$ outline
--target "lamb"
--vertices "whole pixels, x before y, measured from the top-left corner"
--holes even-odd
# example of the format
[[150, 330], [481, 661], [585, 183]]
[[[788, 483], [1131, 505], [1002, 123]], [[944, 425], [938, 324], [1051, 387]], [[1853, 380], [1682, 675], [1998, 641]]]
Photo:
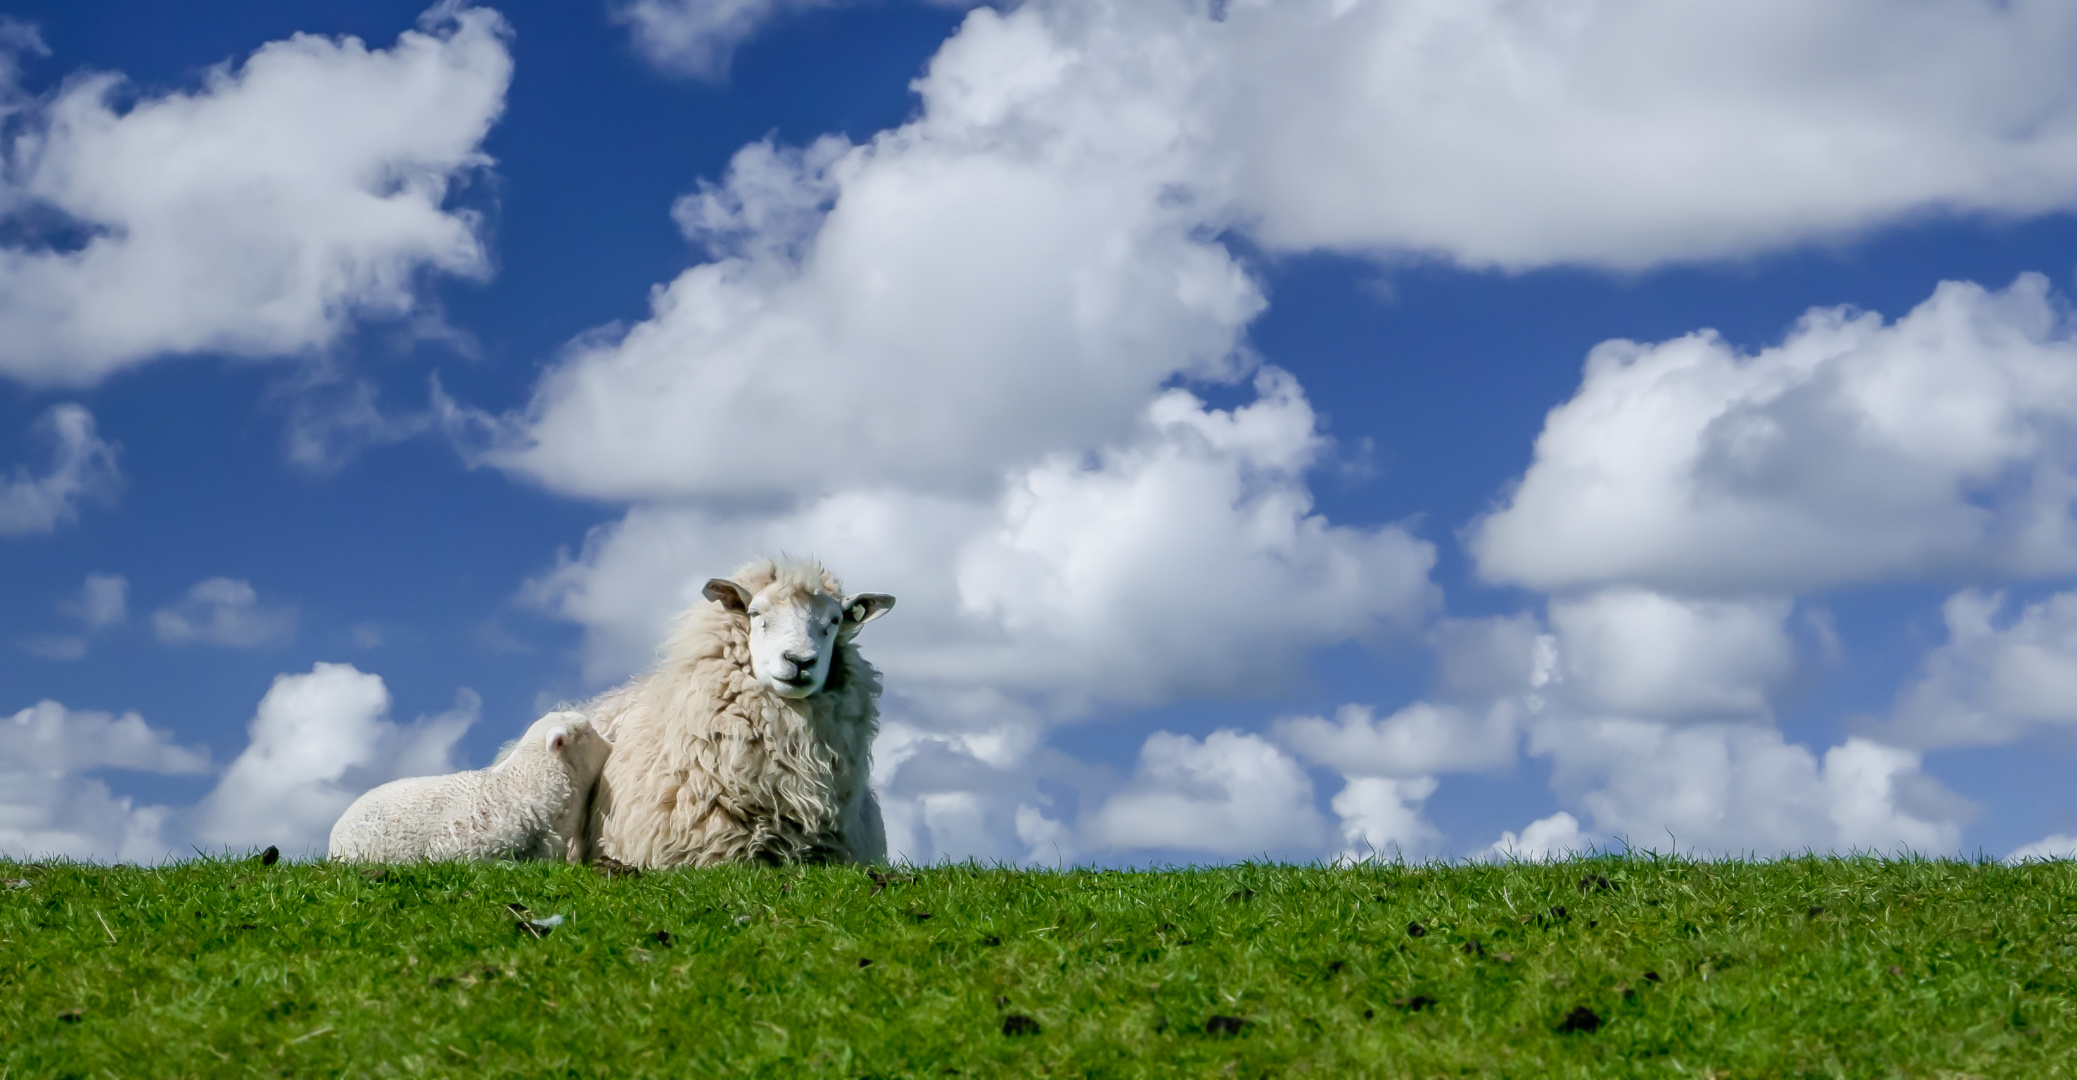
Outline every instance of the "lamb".
[[593, 854], [643, 868], [702, 866], [731, 862], [885, 862], [887, 845], [879, 805], [869, 783], [871, 746], [878, 720], [879, 673], [859, 655], [854, 639], [862, 626], [893, 608], [894, 597], [875, 593], [845, 595], [838, 580], [813, 559], [759, 559], [705, 585], [705, 600], [681, 614], [654, 670], [591, 702], [585, 712], [616, 747], [601, 776], [587, 832]]
[[329, 851], [333, 860], [375, 862], [468, 859], [564, 859], [575, 864], [587, 861], [584, 830], [591, 792], [612, 748], [580, 712], [551, 712], [532, 724], [524, 736], [488, 768], [440, 776], [406, 778], [383, 784], [361, 795], [338, 820], [330, 834]]

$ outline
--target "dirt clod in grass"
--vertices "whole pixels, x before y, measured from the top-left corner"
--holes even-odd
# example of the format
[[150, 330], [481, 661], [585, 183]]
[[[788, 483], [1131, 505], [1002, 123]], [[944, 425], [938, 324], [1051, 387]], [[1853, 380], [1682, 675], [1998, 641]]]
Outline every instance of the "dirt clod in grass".
[[671, 947], [674, 938], [668, 930], [658, 930], [647, 935], [647, 939], [663, 947]]
[[263, 866], [272, 866], [276, 864], [281, 856], [278, 846], [270, 845], [261, 854], [260, 861]]
[[1661, 981], [1661, 978], [1656, 971], [1648, 970], [1642, 976], [1645, 981], [1655, 983]]
[[81, 1021], [85, 1011], [83, 1007], [77, 1007], [58, 1014], [57, 1018], [60, 1022], [69, 1023], [77, 1023]]
[[869, 967], [874, 963], [872, 959], [864, 957], [860, 957], [857, 962], [857, 967], [861, 969]]
[[1363, 1012], [1363, 1019], [1370, 1020], [1374, 1018], [1374, 1009], [1366, 1008]]
[[1435, 998], [1425, 995], [1414, 995], [1393, 1001], [1394, 1006], [1410, 1012], [1418, 1012], [1437, 1003]]
[[1474, 938], [1466, 941], [1462, 946], [1462, 951], [1468, 955], [1483, 957], [1485, 953], [1483, 946], [1478, 940]]
[[1806, 918], [1814, 919], [1824, 913], [1826, 909], [1820, 905], [1815, 905], [1808, 908]]
[[1000, 937], [996, 935], [990, 934], [981, 938], [981, 944], [988, 947], [997, 947], [1001, 945], [1002, 941]]
[[1020, 1036], [1037, 1035], [1041, 1031], [1040, 1024], [1034, 1018], [1023, 1014], [1010, 1014], [1003, 1019], [1002, 1030], [1004, 1035], [1014, 1037]]
[[1603, 1023], [1602, 1017], [1583, 1004], [1572, 1009], [1560, 1022], [1557, 1030], [1562, 1033], [1587, 1032], [1596, 1031]]
[[380, 883], [388, 880], [390, 874], [387, 869], [378, 868], [360, 871], [360, 876], [371, 883]]
[[873, 883], [868, 895], [876, 895], [886, 889], [889, 883], [888, 877], [876, 871], [868, 870], [867, 874]]
[[1610, 881], [1604, 876], [1596, 874], [1580, 878], [1578, 883], [1579, 891], [1583, 894], [1611, 891], [1613, 887]]
[[1328, 966], [1330, 974], [1340, 974], [1346, 966], [1344, 961], [1337, 960], [1332, 962]]
[[1225, 1015], [1213, 1015], [1205, 1021], [1204, 1030], [1208, 1035], [1221, 1036], [1232, 1036], [1240, 1034], [1249, 1022], [1243, 1018]]
[[1244, 888], [1230, 893], [1226, 898], [1227, 903], [1237, 903], [1245, 901], [1252, 898], [1255, 894], [1255, 890], [1251, 888]]
[[1409, 922], [1407, 929], [1407, 933], [1409, 937], [1416, 938], [1421, 938], [1427, 934], [1427, 929], [1417, 922]]
[[593, 871], [608, 879], [640, 877], [641, 873], [640, 868], [606, 856], [597, 856], [589, 864]]

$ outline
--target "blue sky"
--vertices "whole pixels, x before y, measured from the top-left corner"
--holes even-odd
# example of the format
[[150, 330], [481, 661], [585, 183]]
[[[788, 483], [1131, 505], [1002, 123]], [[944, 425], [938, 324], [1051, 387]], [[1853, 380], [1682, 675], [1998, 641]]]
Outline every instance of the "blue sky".
[[764, 550], [816, 553], [852, 586], [902, 598], [864, 643], [889, 682], [875, 772], [897, 853], [1052, 863], [1555, 853], [1599, 843], [1718, 853], [1842, 850], [2068, 855], [2077, 806], [2064, 792], [2077, 714], [2077, 357], [2067, 318], [2077, 227], [2077, 15], [2049, 3], [1645, 4], [1033, 2], [1013, 9], [738, 0], [618, 0], [570, 5], [11, 3], [0, 40], [0, 826], [0, 852], [148, 861], [197, 847], [320, 849], [330, 821], [358, 791], [395, 776], [479, 765], [544, 709], [635, 674], [701, 582]]

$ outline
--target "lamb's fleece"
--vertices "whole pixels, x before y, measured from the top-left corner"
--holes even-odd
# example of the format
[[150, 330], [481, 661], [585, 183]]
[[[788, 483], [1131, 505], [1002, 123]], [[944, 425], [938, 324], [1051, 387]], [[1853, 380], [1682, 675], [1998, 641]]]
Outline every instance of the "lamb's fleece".
[[[885, 862], [886, 840], [880, 809], [869, 783], [871, 744], [877, 729], [880, 674], [858, 654], [853, 631], [838, 635], [824, 689], [805, 698], [787, 699], [767, 689], [753, 676], [748, 618], [709, 599], [682, 614], [654, 670], [593, 701], [585, 711], [616, 747], [599, 783], [590, 826], [594, 853], [644, 868], [711, 865], [729, 862]], [[811, 560], [747, 563], [731, 576], [754, 595], [772, 584], [845, 598], [838, 579]]]
[[367, 791], [349, 807], [330, 832], [329, 853], [334, 860], [377, 862], [476, 859], [562, 859], [579, 864], [587, 859], [583, 829], [592, 789], [612, 748], [580, 712], [554, 712], [537, 720], [507, 754], [489, 768], [446, 775], [399, 779]]

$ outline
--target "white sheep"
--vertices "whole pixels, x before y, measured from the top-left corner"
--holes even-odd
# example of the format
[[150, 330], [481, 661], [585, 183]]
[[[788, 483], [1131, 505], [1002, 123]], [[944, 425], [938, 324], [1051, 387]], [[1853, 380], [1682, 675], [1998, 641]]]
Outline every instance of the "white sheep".
[[886, 841], [879, 805], [869, 785], [871, 744], [877, 729], [878, 672], [860, 656], [853, 640], [860, 627], [893, 607], [894, 597], [869, 592], [845, 596], [837, 579], [812, 560], [762, 559], [706, 584], [701, 602], [682, 614], [654, 670], [591, 702], [585, 711], [615, 747], [600, 779], [587, 832], [594, 854], [645, 868], [711, 865], [724, 862], [885, 861]]
[[588, 860], [583, 829], [592, 790], [612, 747], [580, 712], [552, 712], [541, 718], [489, 768], [440, 776], [406, 778], [383, 784], [361, 795], [334, 825], [328, 845], [331, 859], [374, 862], [471, 859], [564, 859], [575, 864]]

